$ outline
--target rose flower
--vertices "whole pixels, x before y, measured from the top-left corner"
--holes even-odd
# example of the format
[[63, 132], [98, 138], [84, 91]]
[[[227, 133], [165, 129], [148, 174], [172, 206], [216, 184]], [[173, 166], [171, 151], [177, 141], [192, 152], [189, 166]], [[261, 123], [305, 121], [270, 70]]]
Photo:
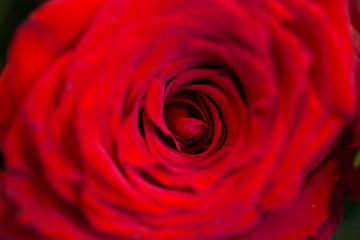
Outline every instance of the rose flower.
[[357, 108], [355, 118], [351, 120], [345, 135], [342, 137], [341, 142], [346, 143], [340, 148], [343, 165], [342, 176], [340, 183], [342, 192], [341, 191], [342, 196], [350, 199], [360, 201], [360, 103], [360, 39], [360, 12], [357, 0], [349, 0], [349, 9], [353, 43], [355, 64], [354, 73], [354, 77], [356, 85], [357, 95]]
[[340, 175], [340, 161], [327, 156], [341, 131], [354, 112], [356, 99], [353, 80], [353, 54], [345, 0], [170, 0], [49, 0], [29, 18], [16, 33], [8, 55], [8, 63], [0, 80], [0, 141], [4, 164], [0, 177], [0, 238], [7, 239], [81, 239], [204, 240], [325, 239], [335, 232], [341, 206], [333, 196], [334, 186]]

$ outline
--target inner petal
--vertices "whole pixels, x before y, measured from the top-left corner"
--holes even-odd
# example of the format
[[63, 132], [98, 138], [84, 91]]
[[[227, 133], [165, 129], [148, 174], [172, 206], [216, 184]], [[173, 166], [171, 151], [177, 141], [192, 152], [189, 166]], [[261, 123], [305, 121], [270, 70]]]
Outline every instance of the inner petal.
[[171, 128], [172, 131], [179, 136], [186, 139], [189, 139], [193, 138], [198, 139], [203, 131], [206, 124], [202, 121], [198, 119], [194, 118], [184, 117], [180, 117], [182, 118], [175, 119], [174, 122], [174, 128]]
[[164, 109], [164, 116], [165, 122], [170, 131], [179, 137], [186, 139], [190, 139], [194, 138], [196, 139], [201, 136], [203, 132], [207, 127], [207, 123], [202, 120], [200, 114], [193, 107], [188, 104], [180, 102], [173, 102], [165, 104]]

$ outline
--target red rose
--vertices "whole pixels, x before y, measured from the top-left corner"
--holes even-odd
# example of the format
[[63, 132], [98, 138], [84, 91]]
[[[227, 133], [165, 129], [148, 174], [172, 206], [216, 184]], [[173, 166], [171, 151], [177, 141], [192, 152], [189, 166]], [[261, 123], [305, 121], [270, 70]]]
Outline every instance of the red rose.
[[359, 32], [360, 28], [360, 13], [357, 0], [349, 0], [349, 9], [352, 29], [352, 36], [354, 48], [354, 57], [355, 63], [354, 74], [357, 92], [358, 100], [357, 109], [355, 117], [350, 123], [347, 132], [341, 141], [349, 143], [348, 144], [339, 149], [342, 153], [342, 159], [344, 163], [343, 175], [340, 182], [342, 187], [342, 195], [347, 198], [354, 200], [360, 200], [360, 139], [360, 113], [359, 109], [360, 91], [360, 36]]
[[339, 207], [337, 200], [331, 197], [335, 183], [340, 175], [338, 161], [324, 159], [354, 108], [355, 96], [352, 78], [353, 53], [349, 34], [345, 1], [263, 0], [203, 0], [146, 1], [134, 0], [54, 0], [47, 3], [32, 15], [17, 33], [9, 54], [9, 60], [0, 83], [0, 140], [5, 169], [1, 176], [0, 237], [12, 239], [183, 239], [300, 239], [311, 237], [323, 239], [335, 231], [339, 210], [328, 215], [331, 200]]

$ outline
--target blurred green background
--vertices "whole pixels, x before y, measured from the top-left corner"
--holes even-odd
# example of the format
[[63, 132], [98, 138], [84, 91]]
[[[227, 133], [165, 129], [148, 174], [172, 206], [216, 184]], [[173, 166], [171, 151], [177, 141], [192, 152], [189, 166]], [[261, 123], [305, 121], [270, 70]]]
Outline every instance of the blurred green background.
[[4, 65], [6, 58], [6, 50], [11, 40], [14, 30], [28, 15], [33, 9], [40, 5], [41, 0], [0, 0], [0, 70]]
[[[12, 36], [15, 30], [20, 23], [28, 16], [30, 12], [41, 4], [42, 0], [0, 0], [0, 69], [5, 65], [6, 61], [6, 55], [7, 49], [11, 41]], [[344, 218], [343, 222], [339, 225], [339, 230], [334, 236], [331, 240], [360, 240], [360, 203], [347, 200], [344, 200], [345, 208], [344, 214]]]
[[345, 207], [344, 216], [343, 222], [341, 223], [339, 227], [339, 231], [333, 236], [332, 240], [360, 240], [360, 203], [347, 200], [344, 200]]

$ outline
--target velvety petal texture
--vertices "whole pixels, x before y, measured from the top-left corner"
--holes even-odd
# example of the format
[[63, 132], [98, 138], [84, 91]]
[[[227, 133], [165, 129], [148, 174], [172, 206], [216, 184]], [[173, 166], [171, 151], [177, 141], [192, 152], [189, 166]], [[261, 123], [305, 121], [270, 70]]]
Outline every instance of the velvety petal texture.
[[[0, 179], [0, 237], [12, 239], [142, 239], [146, 240], [305, 239], [324, 239], [332, 234], [342, 205], [332, 195], [340, 174], [340, 162], [327, 156], [344, 126], [355, 111], [356, 95], [353, 78], [353, 50], [348, 25], [346, 0], [152, 0], [54, 0], [47, 2], [30, 16], [18, 31], [9, 52], [8, 62], [0, 81], [0, 145], [5, 167]], [[334, 203], [339, 211], [329, 213]]]

